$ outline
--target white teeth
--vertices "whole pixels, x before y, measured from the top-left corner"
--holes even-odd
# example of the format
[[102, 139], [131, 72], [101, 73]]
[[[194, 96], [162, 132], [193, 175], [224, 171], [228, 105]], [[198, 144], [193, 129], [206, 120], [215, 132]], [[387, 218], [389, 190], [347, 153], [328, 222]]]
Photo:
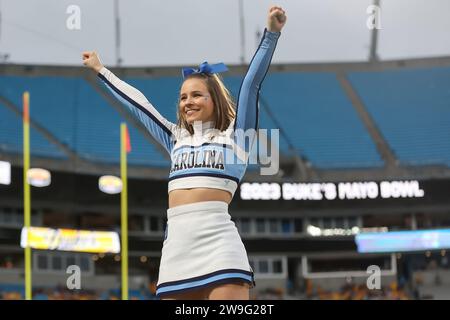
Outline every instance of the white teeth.
[[194, 113], [195, 112], [197, 112], [197, 110], [189, 110], [185, 113], [188, 115], [190, 115]]

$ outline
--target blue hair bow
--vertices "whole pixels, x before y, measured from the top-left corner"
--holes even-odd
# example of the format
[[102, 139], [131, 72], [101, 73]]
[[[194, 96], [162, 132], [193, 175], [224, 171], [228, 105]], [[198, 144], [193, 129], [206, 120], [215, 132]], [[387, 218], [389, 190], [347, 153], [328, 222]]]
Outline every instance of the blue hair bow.
[[190, 68], [182, 68], [182, 72], [183, 78], [185, 78], [190, 75], [193, 74], [212, 74], [224, 72], [228, 70], [228, 69], [225, 64], [221, 63], [213, 64], [209, 64], [205, 61], [200, 65], [198, 69]]

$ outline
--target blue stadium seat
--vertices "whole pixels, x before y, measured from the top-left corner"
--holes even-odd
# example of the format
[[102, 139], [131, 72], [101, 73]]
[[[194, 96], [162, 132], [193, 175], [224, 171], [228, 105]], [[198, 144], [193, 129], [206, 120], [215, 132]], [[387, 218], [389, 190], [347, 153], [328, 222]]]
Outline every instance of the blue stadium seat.
[[450, 166], [450, 68], [437, 68], [417, 69], [377, 72], [354, 72], [349, 75], [349, 79], [360, 95], [366, 107], [402, 164], [417, 165], [424, 165], [437, 164]]
[[[77, 115], [76, 146], [79, 154], [86, 158], [96, 161], [116, 163], [119, 162], [120, 148], [120, 123], [125, 121], [117, 111], [107, 104], [103, 98], [93, 89], [86, 83], [82, 82], [79, 88], [78, 97]], [[157, 148], [153, 143], [145, 139], [141, 133], [132, 125], [128, 123], [132, 151], [128, 156], [129, 163], [133, 165], [147, 165], [159, 167], [164, 167], [169, 166], [169, 160]]]
[[[281, 124], [280, 153], [289, 155], [295, 152], [307, 159], [317, 168], [361, 168], [380, 167], [384, 164], [369, 135], [343, 91], [333, 73], [269, 73], [263, 85], [261, 96], [267, 104], [260, 104], [259, 129], [276, 129]], [[401, 162], [408, 164], [450, 164], [449, 122], [450, 68], [433, 69], [350, 73], [349, 78], [363, 100], [365, 105]], [[27, 89], [31, 95], [31, 117], [82, 157], [93, 161], [117, 163], [119, 159], [119, 125], [123, 120], [120, 114], [81, 78], [69, 77], [27, 77], [1, 76], [0, 81], [0, 93], [21, 108], [21, 93]], [[141, 90], [168, 121], [176, 122], [178, 92], [183, 79], [179, 77], [159, 77], [155, 78], [124, 78], [127, 82]], [[133, 150], [129, 157], [130, 164], [169, 167], [169, 160], [158, 147], [148, 141], [133, 126], [129, 126]], [[2, 108], [4, 124], [0, 143], [3, 151], [20, 152], [20, 119], [6, 108]], [[37, 146], [33, 153], [56, 157], [65, 157], [61, 151], [32, 130], [32, 144]], [[242, 77], [231, 76], [224, 79], [227, 86], [236, 98]], [[8, 120], [16, 117], [16, 129], [10, 127], [15, 123]], [[250, 165], [248, 170], [256, 170], [258, 165]]]
[[[8, 109], [4, 105], [0, 103], [0, 152], [15, 154], [21, 154], [23, 151], [23, 125], [22, 118]], [[60, 149], [50, 142], [38, 131], [31, 127], [30, 128], [30, 153], [37, 156], [59, 158], [68, 158]]]
[[24, 298], [25, 294], [25, 290], [24, 285], [20, 284], [8, 284], [0, 283], [0, 292], [5, 292], [9, 293], [14, 292], [20, 293]]
[[[62, 143], [67, 145], [80, 156], [88, 160], [109, 163], [118, 163], [120, 159], [120, 123], [124, 121], [118, 112], [108, 105], [104, 99], [81, 78], [69, 77], [34, 77], [0, 76], [0, 94], [21, 108], [22, 93], [26, 90], [30, 92], [30, 117], [40, 125], [44, 127]], [[169, 161], [152, 143], [146, 140], [139, 131], [129, 124], [132, 152], [128, 155], [130, 165], [169, 166]], [[18, 148], [14, 141], [7, 142], [0, 141], [11, 149]], [[46, 148], [38, 149], [41, 153], [46, 153]], [[53, 151], [49, 156], [55, 156]]]
[[359, 168], [380, 167], [384, 164], [372, 140], [340, 86], [334, 74], [330, 73], [273, 73], [268, 75], [263, 85], [262, 93], [278, 123], [283, 124], [283, 128], [296, 150], [310, 161], [313, 166], [320, 168]]

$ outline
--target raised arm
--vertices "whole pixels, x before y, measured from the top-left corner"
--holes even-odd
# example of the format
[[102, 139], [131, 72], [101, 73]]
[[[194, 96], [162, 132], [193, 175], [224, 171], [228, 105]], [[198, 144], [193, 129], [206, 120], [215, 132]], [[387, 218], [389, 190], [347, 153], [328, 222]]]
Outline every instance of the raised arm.
[[243, 80], [239, 93], [237, 104], [237, 109], [234, 129], [241, 129], [245, 130], [250, 129], [257, 129], [258, 121], [258, 102], [259, 90], [270, 65], [271, 61], [281, 30], [286, 22], [286, 16], [284, 11], [279, 7], [271, 7], [269, 11], [267, 27], [264, 32], [261, 42], [251, 62], [248, 70]]
[[160, 114], [146, 98], [141, 92], [120, 79], [101, 64], [100, 60], [95, 52], [84, 52], [83, 55], [84, 64], [94, 70], [107, 87], [121, 103], [123, 103], [143, 124], [154, 138], [170, 153], [174, 143], [172, 136], [175, 128], [175, 124], [171, 123]]

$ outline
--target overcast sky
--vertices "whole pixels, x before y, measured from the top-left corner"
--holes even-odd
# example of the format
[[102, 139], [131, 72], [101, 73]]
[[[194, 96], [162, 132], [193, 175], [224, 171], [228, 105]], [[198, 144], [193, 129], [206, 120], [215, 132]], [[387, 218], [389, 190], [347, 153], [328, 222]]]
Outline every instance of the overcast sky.
[[[259, 41], [257, 34], [265, 28], [267, 10], [271, 4], [277, 3], [284, 7], [289, 17], [273, 59], [274, 63], [326, 62], [335, 61], [363, 61], [368, 58], [371, 32], [366, 25], [369, 15], [366, 10], [373, 0], [280, 0], [275, 2], [267, 0], [243, 0], [243, 10], [245, 34], [243, 47], [240, 32], [240, 0], [118, 0], [120, 23], [120, 56], [124, 66], [150, 66], [197, 65], [205, 60], [212, 62], [222, 61], [228, 64], [239, 64], [243, 55], [245, 64], [249, 62]], [[81, 51], [86, 50], [97, 50], [106, 65], [115, 65], [117, 58], [116, 54], [114, 0], [0, 0], [0, 55], [9, 54], [8, 63], [81, 65]], [[379, 44], [378, 55], [383, 59], [429, 57], [450, 55], [450, 0], [381, 0]], [[67, 21], [72, 14], [66, 12], [70, 4], [80, 7], [81, 29], [68, 30]]]

